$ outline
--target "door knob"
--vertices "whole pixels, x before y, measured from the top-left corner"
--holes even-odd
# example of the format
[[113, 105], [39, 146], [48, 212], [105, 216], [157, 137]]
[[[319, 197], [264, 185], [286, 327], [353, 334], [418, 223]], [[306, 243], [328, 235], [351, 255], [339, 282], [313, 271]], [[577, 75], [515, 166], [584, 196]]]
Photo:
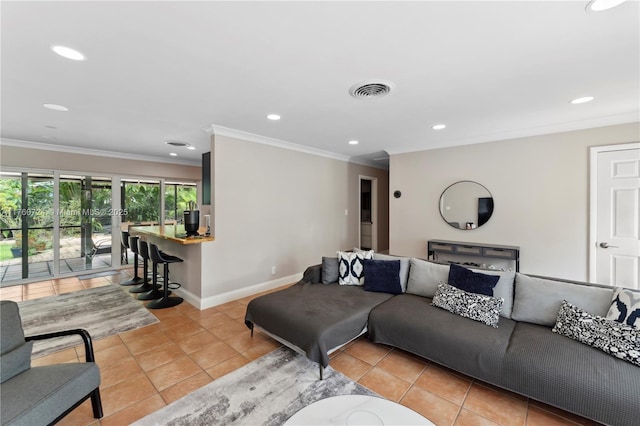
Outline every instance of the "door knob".
[[602, 248], [618, 248], [618, 246], [612, 246], [610, 245], [606, 242], [602, 242], [598, 245]]

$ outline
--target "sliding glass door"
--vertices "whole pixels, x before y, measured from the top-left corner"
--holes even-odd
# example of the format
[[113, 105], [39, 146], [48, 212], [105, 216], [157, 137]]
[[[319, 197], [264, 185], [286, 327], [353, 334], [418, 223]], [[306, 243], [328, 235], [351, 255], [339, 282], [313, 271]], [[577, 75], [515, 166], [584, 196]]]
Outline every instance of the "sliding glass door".
[[60, 253], [58, 265], [60, 274], [111, 267], [112, 262], [111, 255], [113, 245], [112, 236], [113, 215], [112, 202], [112, 186], [110, 177], [96, 176], [60, 175], [59, 203], [60, 207], [59, 212], [60, 223], [59, 230], [59, 239]]
[[22, 202], [22, 181], [20, 173], [10, 173], [2, 172], [0, 175], [0, 268], [2, 272], [0, 278], [2, 281], [22, 278], [22, 218], [21, 214]]
[[32, 278], [45, 278], [53, 276], [54, 272], [53, 232], [54, 218], [54, 173], [20, 172], [8, 172], [2, 171], [0, 177], [0, 282]]
[[121, 231], [126, 231], [130, 225], [137, 224], [146, 225], [157, 224], [164, 220], [182, 222], [183, 213], [191, 201], [196, 202], [197, 186], [192, 182], [176, 182], [166, 183], [161, 179], [141, 179], [77, 173], [46, 171], [28, 171], [4, 169], [0, 172], [0, 284], [12, 285], [27, 281], [77, 274], [87, 271], [102, 270], [127, 263], [127, 253], [121, 243]]

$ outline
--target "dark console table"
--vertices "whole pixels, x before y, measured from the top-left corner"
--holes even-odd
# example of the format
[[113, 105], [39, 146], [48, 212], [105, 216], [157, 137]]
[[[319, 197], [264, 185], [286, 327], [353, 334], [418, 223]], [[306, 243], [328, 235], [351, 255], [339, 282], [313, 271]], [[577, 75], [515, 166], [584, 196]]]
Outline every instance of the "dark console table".
[[515, 270], [519, 273], [519, 267], [520, 247], [503, 245], [493, 245], [465, 242], [461, 242], [441, 240], [429, 240], [427, 245], [428, 259], [435, 261], [439, 254], [444, 254], [461, 255], [466, 257], [511, 260], [515, 262]]

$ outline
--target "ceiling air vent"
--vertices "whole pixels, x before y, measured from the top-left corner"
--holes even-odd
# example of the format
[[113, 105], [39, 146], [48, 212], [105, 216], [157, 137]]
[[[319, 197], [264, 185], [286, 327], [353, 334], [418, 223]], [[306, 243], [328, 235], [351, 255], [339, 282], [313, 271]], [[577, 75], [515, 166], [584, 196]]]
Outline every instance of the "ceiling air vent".
[[185, 142], [181, 141], [171, 140], [164, 142], [168, 145], [170, 145], [176, 147], [185, 147], [189, 146], [189, 144]]
[[351, 87], [349, 90], [350, 95], [358, 99], [367, 99], [385, 96], [392, 90], [393, 86], [391, 83], [384, 81], [367, 81], [358, 83]]

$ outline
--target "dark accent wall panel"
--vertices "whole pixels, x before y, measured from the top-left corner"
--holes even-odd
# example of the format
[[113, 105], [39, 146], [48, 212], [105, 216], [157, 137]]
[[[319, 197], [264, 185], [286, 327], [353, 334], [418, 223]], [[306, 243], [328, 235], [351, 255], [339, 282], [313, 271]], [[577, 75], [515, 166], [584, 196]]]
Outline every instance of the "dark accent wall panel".
[[202, 154], [202, 205], [211, 205], [211, 152], [207, 152]]

